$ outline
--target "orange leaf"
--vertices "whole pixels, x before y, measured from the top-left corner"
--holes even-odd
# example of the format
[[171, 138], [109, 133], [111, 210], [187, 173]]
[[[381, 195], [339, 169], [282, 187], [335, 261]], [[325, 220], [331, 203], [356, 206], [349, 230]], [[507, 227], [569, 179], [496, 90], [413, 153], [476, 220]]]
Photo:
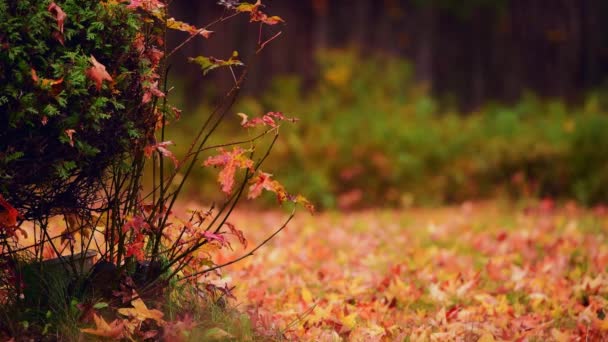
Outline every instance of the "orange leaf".
[[109, 324], [101, 317], [96, 314], [93, 314], [93, 317], [96, 327], [95, 329], [89, 328], [80, 329], [82, 332], [98, 336], [106, 337], [114, 339], [119, 339], [124, 337], [124, 322], [118, 319]]
[[76, 131], [73, 129], [67, 129], [64, 131], [67, 136], [68, 136], [69, 140], [69, 142], [70, 146], [74, 147], [74, 144], [73, 135]]
[[91, 68], [87, 69], [86, 74], [88, 78], [95, 82], [96, 87], [98, 91], [101, 90], [103, 80], [110, 81], [114, 81], [106, 70], [106, 68], [103, 64], [99, 63], [92, 54], [90, 60], [93, 65]]

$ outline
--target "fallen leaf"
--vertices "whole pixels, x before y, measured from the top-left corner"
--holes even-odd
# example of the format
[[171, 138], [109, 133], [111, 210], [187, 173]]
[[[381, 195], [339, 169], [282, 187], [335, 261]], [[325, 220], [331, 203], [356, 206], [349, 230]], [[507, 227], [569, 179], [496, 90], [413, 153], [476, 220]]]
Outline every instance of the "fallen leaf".
[[122, 320], [117, 319], [111, 323], [108, 324], [103, 318], [94, 313], [93, 314], [93, 318], [96, 328], [94, 329], [90, 328], [86, 328], [80, 329], [80, 331], [86, 333], [98, 336], [111, 338], [114, 339], [119, 339], [125, 337], [124, 332], [124, 324]]
[[141, 321], [145, 321], [147, 319], [151, 319], [155, 321], [159, 324], [164, 324], [162, 318], [164, 314], [160, 311], [155, 309], [148, 309], [147, 307], [141, 298], [138, 298], [131, 301], [132, 308], [122, 308], [118, 309], [118, 313], [122, 315], [131, 317]]

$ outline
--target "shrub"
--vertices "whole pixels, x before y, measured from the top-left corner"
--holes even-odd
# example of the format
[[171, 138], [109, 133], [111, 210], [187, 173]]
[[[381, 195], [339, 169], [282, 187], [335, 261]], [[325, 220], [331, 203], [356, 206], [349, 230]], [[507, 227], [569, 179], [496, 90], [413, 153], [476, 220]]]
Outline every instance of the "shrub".
[[[266, 240], [237, 259], [218, 265], [213, 260], [214, 251], [231, 247], [231, 239], [247, 248], [247, 241], [242, 231], [227, 221], [243, 194], [253, 200], [264, 191], [273, 192], [280, 203], [303, 204], [312, 211], [312, 206], [303, 196], [291, 194], [281, 184], [260, 168], [278, 137], [281, 121], [296, 121], [278, 112], [252, 117], [242, 114], [241, 123], [254, 137], [239, 141], [223, 140], [217, 147], [210, 144], [211, 137], [223, 121], [241, 86], [246, 74], [236, 52], [225, 60], [208, 56], [191, 57], [189, 61], [200, 66], [203, 74], [217, 68], [228, 68], [235, 83], [191, 137], [186, 154], [179, 159], [172, 154], [165, 126], [179, 118], [180, 111], [169, 103], [168, 57], [193, 39], [209, 39], [212, 32], [168, 17], [168, 2], [159, 0], [105, 1], [98, 0], [49, 2], [0, 0], [1, 35], [0, 66], [5, 75], [2, 81], [3, 122], [9, 129], [0, 133], [0, 262], [4, 266], [0, 278], [1, 323], [0, 336], [31, 335], [38, 338], [68, 321], [73, 323], [76, 308], [96, 325], [81, 332], [105, 337], [146, 339], [173, 328], [162, 319], [163, 312], [147, 307], [152, 300], [156, 306], [163, 306], [173, 290], [189, 284], [198, 295], [203, 282], [205, 296], [215, 301], [231, 295], [231, 287], [214, 285], [208, 280], [223, 267], [250, 256], [284, 228], [295, 212]], [[193, 169], [201, 165], [220, 169], [217, 176], [223, 196], [217, 205], [193, 209], [183, 219], [174, 213], [175, 205]], [[260, 0], [253, 4], [222, 0], [226, 12], [210, 26], [242, 14], [260, 25], [260, 38], [264, 27], [280, 24], [283, 19], [265, 14]], [[168, 30], [184, 31], [188, 35], [170, 51], [165, 43]], [[20, 245], [20, 239], [27, 236], [22, 222], [26, 220], [33, 235], [33, 245]], [[143, 173], [147, 166], [152, 170], [151, 184], [144, 184]], [[50, 318], [47, 312], [64, 312], [63, 321]], [[94, 266], [90, 261], [90, 248], [100, 256]], [[270, 136], [270, 142], [259, 149], [258, 140]], [[276, 37], [276, 33], [256, 48], [261, 49]]]
[[[155, 122], [146, 114], [149, 109], [140, 105], [143, 88], [142, 79], [152, 71], [152, 66], [142, 61], [134, 43], [143, 25], [134, 13], [123, 6], [106, 4], [95, 0], [66, 0], [58, 7], [50, 6], [51, 1], [18, 0], [1, 0], [0, 5], [0, 99], [0, 126], [4, 128], [0, 133], [0, 192], [16, 207], [25, 219], [40, 219], [70, 210], [89, 208], [96, 200], [107, 169], [110, 165], [133, 151], [134, 146], [145, 144], [146, 137], [153, 131]], [[100, 65], [105, 66], [106, 74], [102, 73]]]

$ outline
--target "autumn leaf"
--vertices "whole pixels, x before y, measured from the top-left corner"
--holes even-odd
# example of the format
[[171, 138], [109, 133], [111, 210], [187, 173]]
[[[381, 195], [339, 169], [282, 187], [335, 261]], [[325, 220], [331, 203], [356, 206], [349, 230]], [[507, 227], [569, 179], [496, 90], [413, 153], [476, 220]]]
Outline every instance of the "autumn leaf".
[[120, 339], [125, 337], [124, 330], [124, 324], [122, 320], [117, 319], [112, 322], [108, 324], [103, 318], [94, 313], [93, 314], [93, 318], [95, 325], [95, 329], [89, 328], [81, 328], [80, 331], [86, 333], [93, 335], [115, 339]]
[[239, 147], [235, 147], [232, 151], [226, 151], [220, 148], [219, 150], [220, 154], [216, 156], [209, 157], [203, 164], [204, 166], [223, 167], [218, 176], [218, 182], [220, 183], [222, 191], [227, 194], [231, 194], [235, 180], [235, 176], [237, 169], [247, 169], [253, 172], [253, 161], [244, 155], [248, 151], [246, 151]]
[[63, 46], [64, 44], [64, 38], [63, 34], [64, 30], [64, 24], [65, 20], [67, 17], [66, 13], [54, 2], [50, 3], [47, 9], [55, 18], [57, 22], [58, 26], [58, 33], [53, 35]]
[[169, 18], [167, 21], [167, 28], [181, 31], [190, 33], [192, 35], [199, 34], [205, 38], [209, 38], [214, 31], [209, 31], [205, 29], [199, 29], [194, 26], [184, 22], [176, 20], [173, 18]]
[[132, 308], [122, 308], [118, 309], [118, 313], [125, 316], [131, 317], [143, 322], [147, 319], [153, 320], [162, 325], [164, 322], [162, 318], [164, 314], [160, 311], [155, 309], [148, 309], [147, 307], [141, 298], [138, 298], [131, 301]]
[[216, 241], [222, 246], [227, 245], [227, 240], [220, 234], [216, 234], [208, 231], [204, 231], [202, 235], [205, 239], [211, 242], [212, 241]]
[[266, 173], [261, 171], [251, 180], [251, 184], [249, 188], [248, 199], [254, 199], [260, 196], [263, 190], [265, 190], [273, 192], [280, 196], [279, 201], [282, 202], [287, 195], [284, 188], [278, 181], [271, 179], [272, 174]]
[[295, 122], [299, 120], [296, 118], [291, 118], [285, 117], [282, 113], [278, 112], [269, 112], [261, 117], [257, 117], [249, 120], [246, 114], [241, 113], [237, 114], [242, 117], [241, 126], [248, 128], [258, 126], [258, 125], [267, 126], [274, 128], [278, 126], [277, 121], [281, 121], [286, 120], [286, 121]]
[[27, 234], [24, 230], [17, 228], [17, 221], [20, 216], [19, 212], [8, 202], [0, 194], [0, 235], [4, 235], [7, 237], [14, 237], [17, 235], [15, 233], [18, 229], [27, 239]]
[[171, 159], [176, 169], [179, 165], [179, 161], [171, 151], [166, 147], [175, 144], [171, 141], [165, 141], [158, 143], [154, 144], [144, 147], [144, 155], [148, 158], [152, 157], [152, 152], [157, 151], [167, 158]]
[[227, 60], [223, 60], [212, 57], [199, 56], [194, 58], [188, 58], [189, 62], [194, 63], [199, 65], [204, 75], [205, 75], [212, 70], [221, 67], [242, 66], [243, 64], [238, 58], [238, 52], [234, 51], [231, 57]]
[[249, 3], [243, 3], [236, 7], [237, 12], [246, 12], [250, 14], [250, 22], [261, 22], [268, 25], [275, 25], [285, 21], [281, 17], [277, 16], [269, 16], [265, 13], [261, 11], [262, 4], [260, 0], [253, 4]]
[[224, 225], [228, 227], [232, 235], [236, 236], [239, 241], [243, 247], [243, 248], [247, 249], [247, 240], [245, 239], [243, 231], [237, 229], [235, 225], [229, 222], [225, 222]]
[[296, 195], [290, 195], [281, 183], [275, 180], [271, 179], [272, 175], [271, 174], [260, 171], [251, 179], [250, 183], [249, 192], [247, 198], [250, 199], [254, 199], [260, 196], [263, 190], [266, 190], [274, 193], [277, 195], [277, 199], [280, 204], [285, 201], [289, 201], [294, 203], [303, 205], [306, 208], [312, 213], [314, 213], [315, 209], [313, 204], [310, 201], [300, 194]]
[[126, 8], [132, 9], [136, 9], [140, 8], [146, 11], [151, 12], [157, 11], [165, 6], [160, 0], [131, 0], [130, 4]]
[[101, 90], [103, 80], [112, 82], [113, 80], [112, 78], [106, 70], [106, 68], [103, 64], [99, 63], [93, 55], [90, 56], [90, 62], [94, 65], [88, 69], [87, 68], [86, 74], [88, 78], [92, 80], [95, 84], [97, 91]]

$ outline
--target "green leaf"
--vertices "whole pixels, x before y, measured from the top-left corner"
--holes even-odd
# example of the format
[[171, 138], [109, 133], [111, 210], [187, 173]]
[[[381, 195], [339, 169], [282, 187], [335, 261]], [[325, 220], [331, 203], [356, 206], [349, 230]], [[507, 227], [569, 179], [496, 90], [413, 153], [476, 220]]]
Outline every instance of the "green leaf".
[[108, 303], [103, 302], [99, 302], [93, 305], [94, 310], [95, 309], [101, 309], [105, 308], [109, 306]]
[[235, 337], [229, 333], [217, 327], [215, 327], [207, 330], [204, 335], [204, 340], [213, 341], [221, 341], [228, 340], [236, 338]]
[[189, 62], [198, 64], [201, 68], [205, 76], [209, 71], [221, 67], [240, 66], [244, 65], [238, 58], [238, 52], [234, 51], [231, 57], [227, 60], [223, 60], [212, 57], [199, 56], [194, 58], [188, 58]]

